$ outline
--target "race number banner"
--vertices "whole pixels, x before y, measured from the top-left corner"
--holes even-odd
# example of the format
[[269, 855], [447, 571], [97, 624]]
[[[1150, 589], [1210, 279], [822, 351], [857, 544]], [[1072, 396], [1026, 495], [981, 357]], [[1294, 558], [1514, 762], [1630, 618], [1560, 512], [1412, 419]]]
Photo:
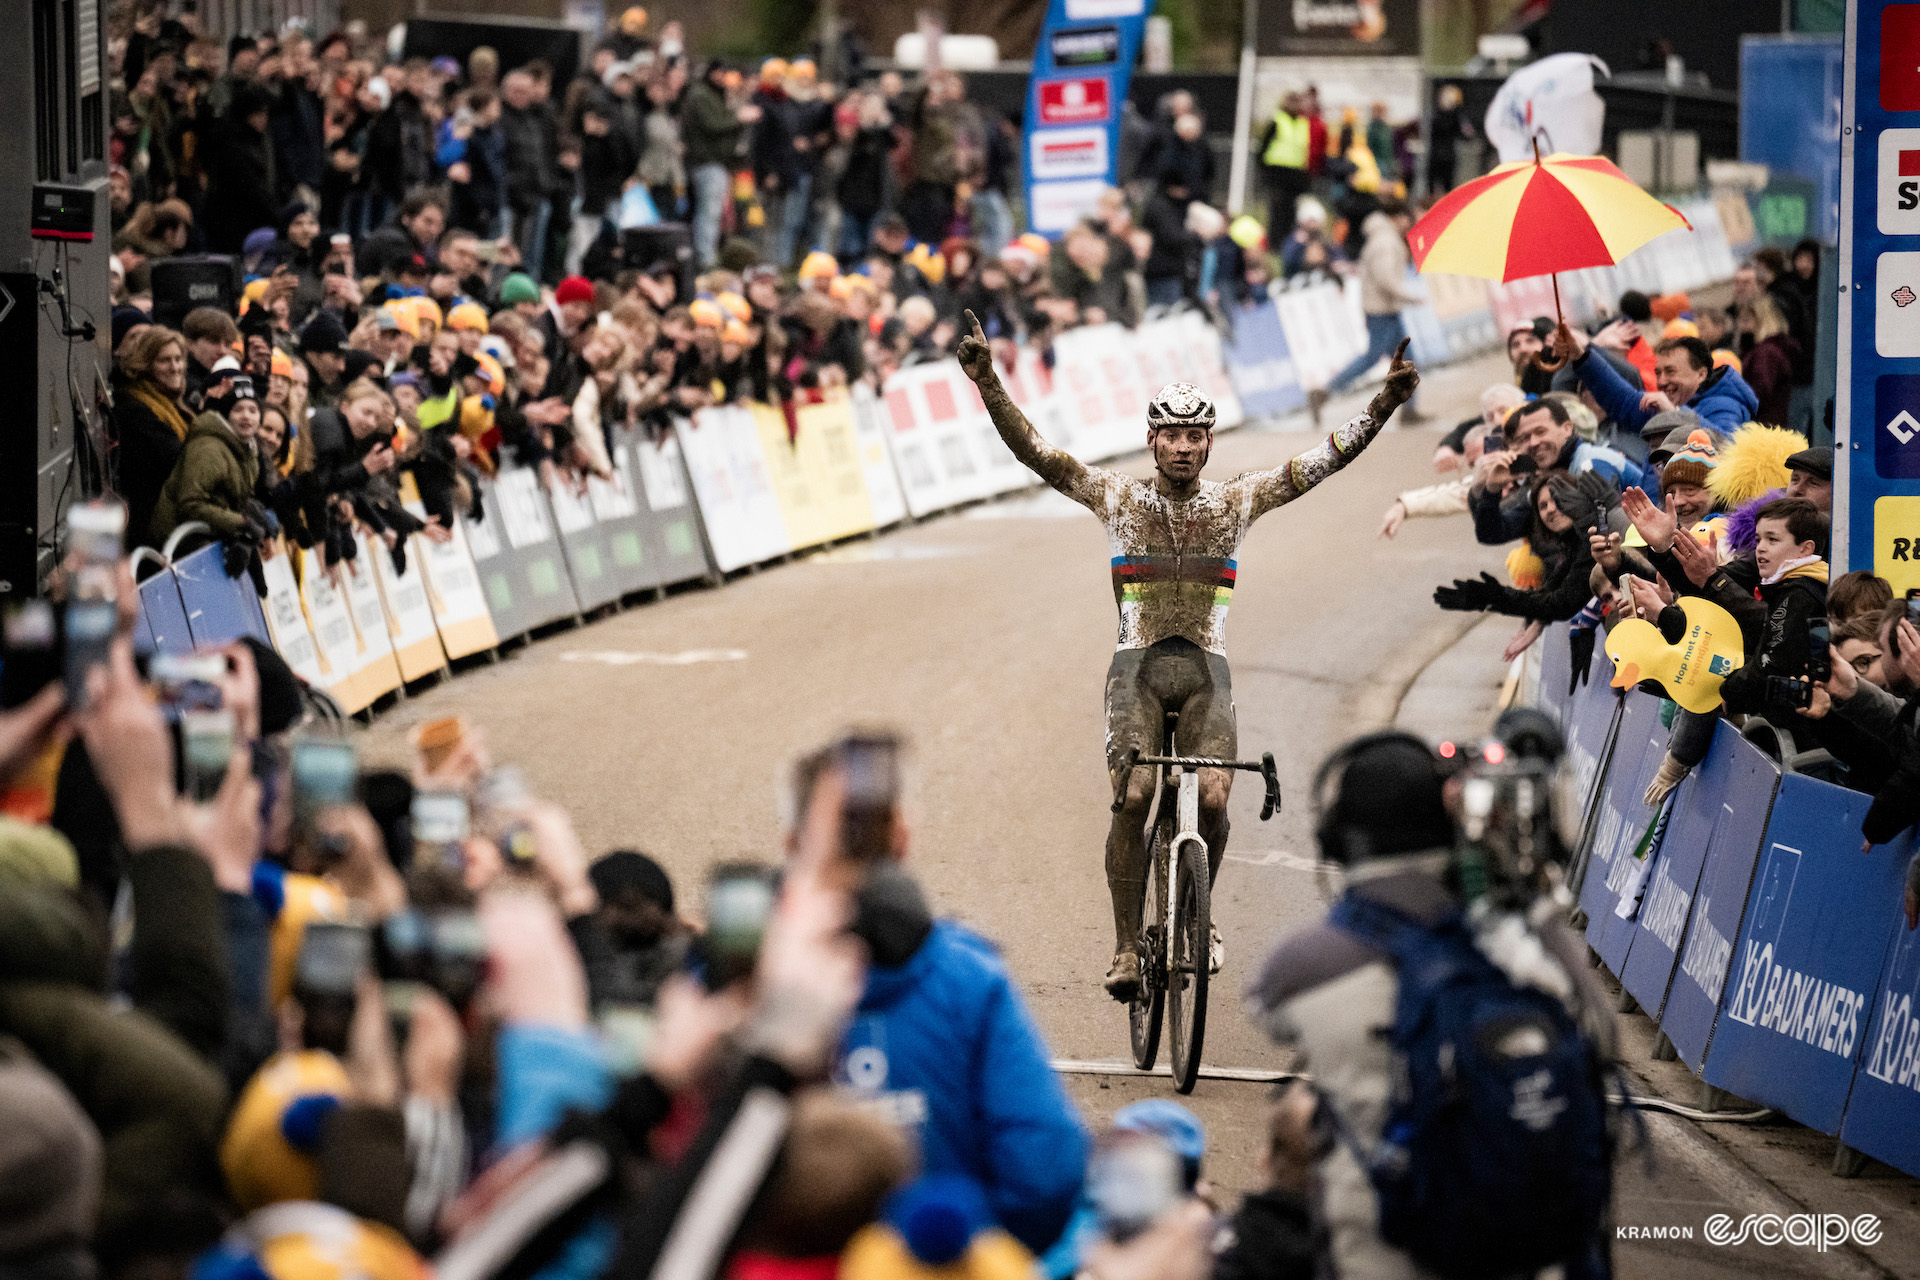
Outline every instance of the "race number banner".
[[1833, 573], [1866, 568], [1890, 582], [1897, 596], [1920, 586], [1920, 385], [1920, 195], [1920, 5], [1873, 0], [1848, 0], [1845, 38], [1841, 146], [1840, 296], [1834, 446], [1845, 462], [1836, 472], [1833, 499]]
[[1034, 52], [1024, 122], [1024, 166], [1028, 219], [1034, 231], [1055, 239], [1094, 208], [1103, 190], [1118, 185], [1121, 111], [1151, 5], [1145, 0], [1049, 0], [1038, 44]]

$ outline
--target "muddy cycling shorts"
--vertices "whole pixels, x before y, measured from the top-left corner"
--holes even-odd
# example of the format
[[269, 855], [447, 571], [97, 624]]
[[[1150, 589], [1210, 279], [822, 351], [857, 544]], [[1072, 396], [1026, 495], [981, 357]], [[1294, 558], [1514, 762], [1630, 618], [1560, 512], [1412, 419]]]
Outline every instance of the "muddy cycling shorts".
[[1117, 650], [1110, 665], [1105, 688], [1107, 723], [1107, 757], [1110, 775], [1115, 784], [1130, 748], [1137, 746], [1142, 754], [1166, 754], [1163, 738], [1164, 715], [1170, 711], [1180, 713], [1175, 737], [1176, 754], [1231, 759], [1237, 754], [1237, 726], [1227, 659], [1177, 636], [1143, 648]]

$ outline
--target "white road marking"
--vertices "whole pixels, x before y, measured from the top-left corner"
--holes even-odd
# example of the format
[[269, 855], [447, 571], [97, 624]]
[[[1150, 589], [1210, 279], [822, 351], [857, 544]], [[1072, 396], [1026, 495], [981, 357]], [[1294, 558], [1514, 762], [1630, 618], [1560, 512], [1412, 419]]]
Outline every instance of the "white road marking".
[[1271, 850], [1257, 852], [1226, 854], [1226, 860], [1240, 862], [1259, 867], [1280, 867], [1285, 869], [1312, 873], [1323, 869], [1338, 870], [1336, 864], [1326, 863], [1321, 860], [1283, 850]]
[[725, 662], [745, 660], [749, 655], [745, 649], [693, 649], [673, 653], [646, 651], [589, 650], [568, 651], [558, 655], [563, 662], [596, 662], [618, 666], [646, 664], [650, 665], [681, 666], [712, 662]]

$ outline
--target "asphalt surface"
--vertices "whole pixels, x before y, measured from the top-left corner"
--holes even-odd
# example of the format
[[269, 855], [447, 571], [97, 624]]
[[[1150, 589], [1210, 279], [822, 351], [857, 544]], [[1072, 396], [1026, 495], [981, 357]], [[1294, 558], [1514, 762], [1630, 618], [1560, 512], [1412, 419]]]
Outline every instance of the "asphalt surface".
[[[547, 636], [389, 709], [362, 738], [369, 761], [405, 765], [409, 727], [458, 710], [487, 729], [497, 760], [521, 765], [536, 791], [568, 805], [590, 851], [638, 847], [664, 862], [690, 910], [699, 911], [705, 869], [717, 860], [778, 858], [778, 782], [790, 760], [849, 725], [893, 725], [913, 742], [913, 867], [937, 907], [998, 942], [1058, 1060], [1127, 1063], [1126, 1013], [1099, 986], [1113, 947], [1102, 861], [1108, 816], [1101, 693], [1116, 628], [1103, 531], [1088, 513], [1043, 489], [846, 545]], [[1319, 762], [1341, 741], [1394, 720], [1427, 735], [1484, 731], [1505, 673], [1499, 650], [1515, 626], [1502, 618], [1474, 625], [1431, 604], [1435, 583], [1500, 567], [1501, 554], [1475, 545], [1465, 518], [1411, 522], [1393, 542], [1376, 537], [1380, 516], [1397, 492], [1436, 479], [1429, 464], [1440, 431], [1477, 411], [1477, 392], [1505, 371], [1492, 359], [1428, 373], [1421, 395], [1428, 427], [1391, 426], [1344, 472], [1256, 525], [1242, 548], [1228, 635], [1243, 759], [1275, 752], [1286, 798], [1282, 814], [1261, 824], [1257, 780], [1243, 777], [1232, 798], [1232, 836], [1212, 904], [1228, 953], [1214, 987], [1204, 1062], [1245, 1071], [1285, 1071], [1292, 1065], [1241, 1013], [1238, 994], [1272, 938], [1316, 919], [1326, 901], [1315, 864], [1309, 784]], [[1203, 1079], [1189, 1102], [1211, 1132], [1208, 1174], [1229, 1200], [1257, 1186], [1266, 1084]], [[1760, 1254], [1737, 1263], [1704, 1247], [1635, 1244], [1621, 1251], [1622, 1275], [1829, 1274], [1830, 1254], [1805, 1272]], [[1698, 1168], [1729, 1163], [1724, 1148], [1708, 1146], [1634, 1175], [1622, 1160], [1622, 1204], [1650, 1222], [1704, 1184]], [[1221, 434], [1206, 475], [1216, 479], [1280, 463], [1320, 439], [1300, 420]], [[1173, 1095], [1167, 1079], [1073, 1073], [1065, 1079], [1095, 1125], [1135, 1098]], [[1329, 408], [1328, 428], [1365, 400], [1354, 394]], [[1144, 476], [1149, 463], [1139, 454], [1115, 465]], [[1713, 1203], [1744, 1203], [1732, 1183]]]

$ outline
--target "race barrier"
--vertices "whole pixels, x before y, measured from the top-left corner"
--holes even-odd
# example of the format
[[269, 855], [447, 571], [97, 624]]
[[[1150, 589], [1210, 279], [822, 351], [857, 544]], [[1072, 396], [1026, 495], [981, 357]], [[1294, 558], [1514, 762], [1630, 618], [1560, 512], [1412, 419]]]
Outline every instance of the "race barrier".
[[1900, 901], [1905, 869], [1917, 845], [1914, 831], [1863, 851], [1860, 825], [1872, 797], [1789, 771], [1724, 721], [1717, 726], [1710, 753], [1657, 812], [1645, 807], [1642, 796], [1667, 747], [1659, 697], [1609, 688], [1610, 664], [1597, 652], [1588, 683], [1568, 692], [1565, 626], [1548, 629], [1535, 702], [1563, 725], [1576, 789], [1589, 768], [1594, 779], [1583, 847], [1575, 853], [1574, 887], [1594, 952], [1705, 1085], [1769, 1107], [1907, 1172], [1920, 1170], [1920, 934], [1907, 930]]

